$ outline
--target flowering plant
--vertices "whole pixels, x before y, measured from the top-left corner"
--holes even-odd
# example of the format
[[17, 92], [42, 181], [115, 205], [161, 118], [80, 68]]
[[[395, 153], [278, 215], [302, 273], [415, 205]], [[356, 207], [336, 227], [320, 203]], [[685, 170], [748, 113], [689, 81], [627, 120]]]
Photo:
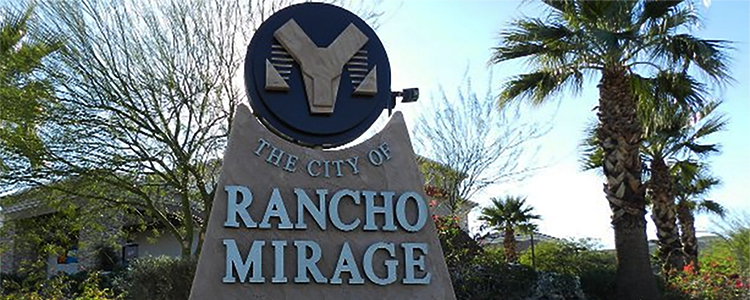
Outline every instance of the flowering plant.
[[745, 274], [739, 274], [735, 271], [733, 257], [728, 257], [723, 260], [712, 260], [700, 265], [700, 270], [692, 263], [687, 265], [681, 270], [670, 273], [668, 278], [666, 295], [668, 299], [711, 300], [743, 300], [750, 299], [750, 278]]

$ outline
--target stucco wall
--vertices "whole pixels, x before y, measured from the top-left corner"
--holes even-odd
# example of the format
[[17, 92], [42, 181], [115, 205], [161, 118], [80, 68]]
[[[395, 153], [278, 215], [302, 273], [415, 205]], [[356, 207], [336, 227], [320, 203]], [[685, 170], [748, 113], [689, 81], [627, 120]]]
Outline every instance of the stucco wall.
[[[163, 234], [156, 238], [150, 238], [146, 233], [140, 233], [133, 239], [133, 243], [138, 244], [138, 249], [139, 257], [155, 256], [159, 256], [163, 255], [177, 257], [181, 256], [181, 248], [179, 242], [172, 236], [168, 234]], [[192, 252], [194, 253], [197, 248], [198, 235], [195, 234]]]

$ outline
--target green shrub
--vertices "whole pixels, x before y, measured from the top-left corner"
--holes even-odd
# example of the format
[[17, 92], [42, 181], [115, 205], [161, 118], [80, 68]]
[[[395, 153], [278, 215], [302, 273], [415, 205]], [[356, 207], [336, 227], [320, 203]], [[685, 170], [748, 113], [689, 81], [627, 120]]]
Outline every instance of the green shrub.
[[686, 266], [681, 270], [676, 270], [661, 277], [665, 300], [743, 300], [750, 299], [750, 217], [747, 213], [733, 214], [728, 218], [723, 219], [718, 225], [719, 229], [719, 238], [710, 241], [705, 249], [701, 249], [697, 266], [692, 264]]
[[607, 300], [614, 299], [615, 288], [616, 266], [614, 262], [612, 264], [607, 266], [605, 265], [593, 268], [583, 270], [578, 276], [580, 280], [581, 287], [588, 300]]
[[582, 290], [580, 282], [577, 276], [566, 274], [561, 274], [550, 272], [540, 272], [538, 276], [531, 299], [554, 299], [577, 300], [582, 300], [586, 299]]
[[0, 294], [0, 300], [118, 300], [123, 299], [117, 295], [110, 289], [101, 286], [101, 276], [99, 272], [92, 272], [88, 273], [82, 272], [75, 277], [68, 276], [63, 274], [47, 279], [39, 281], [34, 279], [17, 277], [14, 278], [4, 277], [4, 286], [10, 286], [10, 289], [4, 289], [2, 294]]
[[111, 245], [97, 245], [95, 248], [95, 269], [105, 271], [113, 271], [121, 265], [121, 258], [115, 249], [115, 247]]
[[701, 250], [699, 262], [709, 261], [717, 261], [715, 262], [727, 261], [727, 258], [731, 258], [731, 272], [740, 273], [750, 275], [750, 214], [746, 213], [741, 213], [730, 216], [722, 221], [723, 224], [718, 224], [719, 230], [718, 235], [720, 238], [710, 243], [705, 250]]
[[189, 297], [196, 266], [196, 260], [174, 258], [165, 256], [142, 258], [132, 261], [126, 273], [116, 279], [115, 284], [120, 290], [124, 292], [126, 299], [143, 300], [141, 299], [158, 300], [185, 300]]
[[669, 274], [665, 289], [665, 300], [743, 300], [750, 299], [750, 279], [747, 275], [743, 275], [736, 273], [727, 273], [729, 263], [723, 264], [715, 262], [703, 263], [700, 272], [691, 264], [687, 266], [682, 270]]
[[750, 217], [745, 214], [726, 219], [720, 226], [719, 238], [710, 242], [705, 249], [700, 251], [699, 266], [689, 265], [682, 270], [675, 271], [667, 275], [664, 281], [665, 300], [743, 300], [750, 299]]
[[529, 296], [536, 281], [536, 273], [530, 268], [516, 264], [511, 265], [506, 263], [501, 249], [495, 250], [485, 250], [472, 238], [464, 231], [459, 228], [457, 218], [448, 216], [434, 218], [457, 300], [506, 300], [524, 299]]
[[27, 276], [3, 274], [1, 278], [3, 292], [0, 300], [119, 300], [124, 299], [147, 300], [179, 300], [188, 299], [195, 269], [195, 261], [164, 257], [144, 258], [134, 261], [127, 269], [121, 268], [101, 275], [98, 271], [90, 272], [81, 272], [71, 275], [60, 274], [49, 279], [40, 279], [36, 276]]
[[98, 272], [91, 272], [88, 277], [84, 280], [80, 286], [81, 290], [79, 295], [73, 299], [76, 300], [118, 300], [122, 299], [122, 296], [116, 296], [112, 290], [108, 288], [103, 288], [101, 285], [101, 277]]
[[506, 299], [510, 300], [521, 299], [525, 299], [531, 295], [537, 278], [536, 272], [526, 266], [515, 264], [508, 264], [502, 260], [497, 260], [496, 258], [478, 257], [470, 266], [470, 268], [465, 268], [457, 272], [452, 272], [452, 281], [457, 300], [495, 300]]
[[[533, 257], [537, 271], [550, 272], [563, 275], [571, 275], [579, 278], [581, 288], [588, 300], [611, 300], [614, 290], [616, 267], [616, 259], [614, 254], [609, 252], [596, 250], [596, 244], [587, 239], [577, 240], [546, 241], [536, 245]], [[532, 253], [528, 249], [519, 258], [520, 263], [527, 266], [532, 266]]]
[[24, 277], [16, 273], [0, 273], [0, 295], [4, 295], [14, 293], [19, 291], [22, 287], [22, 285], [25, 279]]

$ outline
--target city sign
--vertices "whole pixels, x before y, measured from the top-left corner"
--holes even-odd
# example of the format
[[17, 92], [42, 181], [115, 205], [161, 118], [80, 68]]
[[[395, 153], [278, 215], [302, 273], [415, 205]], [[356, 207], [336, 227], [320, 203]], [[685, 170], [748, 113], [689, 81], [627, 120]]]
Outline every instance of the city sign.
[[307, 3], [291, 6], [276, 13], [263, 23], [252, 38], [245, 63], [246, 85], [253, 112], [265, 125], [283, 137], [301, 144], [329, 147], [338, 146], [353, 140], [367, 130], [380, 115], [383, 109], [390, 109], [396, 104], [390, 89], [390, 66], [384, 47], [375, 33], [366, 23], [354, 14], [336, 6], [320, 3]]
[[[191, 300], [216, 299], [353, 299], [364, 300], [387, 299], [455, 299], [450, 279], [423, 190], [421, 177], [403, 116], [397, 112], [380, 132], [360, 144], [337, 150], [324, 150], [320, 148], [339, 146], [360, 136], [385, 109], [393, 109], [395, 96], [390, 90], [390, 72], [385, 51], [370, 27], [352, 13], [330, 4], [306, 3], [288, 7], [271, 16], [258, 30], [250, 44], [246, 61], [246, 83], [253, 113], [244, 105], [239, 106], [234, 119], [213, 203], [190, 296]], [[414, 90], [404, 91], [404, 98], [415, 98]]]

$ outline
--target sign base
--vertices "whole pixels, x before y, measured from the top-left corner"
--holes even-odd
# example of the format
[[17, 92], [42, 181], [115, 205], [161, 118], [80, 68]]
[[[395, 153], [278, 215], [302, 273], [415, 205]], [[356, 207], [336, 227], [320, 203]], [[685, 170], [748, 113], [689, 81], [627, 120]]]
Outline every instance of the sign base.
[[397, 111], [382, 131], [366, 141], [350, 148], [333, 151], [318, 150], [295, 145], [268, 131], [250, 112], [246, 106], [239, 106], [228, 144], [203, 246], [190, 296], [191, 300], [254, 299], [353, 299], [364, 300], [387, 299], [455, 299], [451, 283], [433, 221], [429, 216], [421, 176], [402, 115]]

